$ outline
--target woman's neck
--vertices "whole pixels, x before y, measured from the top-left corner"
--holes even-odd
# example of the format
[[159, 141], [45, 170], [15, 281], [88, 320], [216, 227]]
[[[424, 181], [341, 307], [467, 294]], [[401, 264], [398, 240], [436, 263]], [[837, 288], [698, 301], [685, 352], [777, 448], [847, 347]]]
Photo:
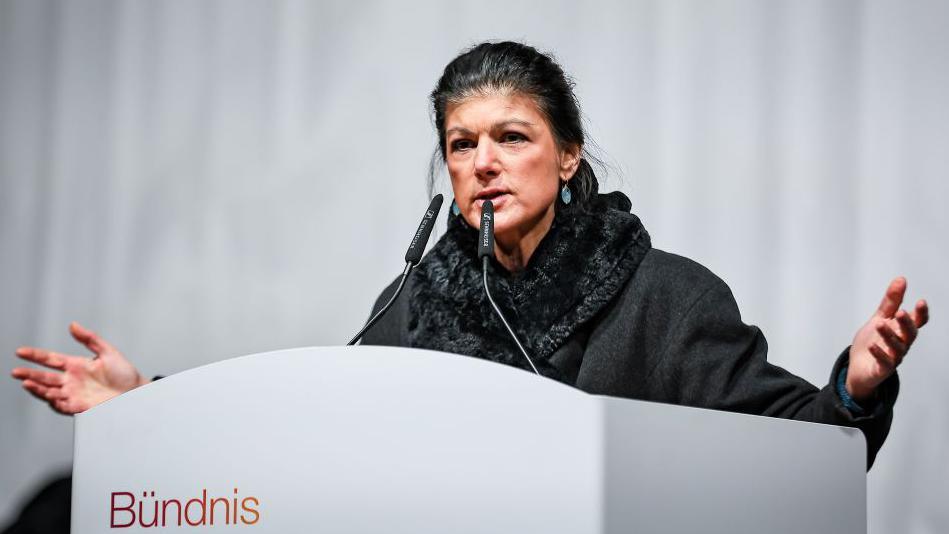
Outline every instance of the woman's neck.
[[512, 273], [523, 271], [542, 240], [550, 230], [554, 217], [555, 211], [551, 205], [551, 209], [547, 211], [537, 223], [532, 225], [525, 231], [513, 230], [504, 235], [495, 234], [495, 255], [498, 263], [508, 271]]

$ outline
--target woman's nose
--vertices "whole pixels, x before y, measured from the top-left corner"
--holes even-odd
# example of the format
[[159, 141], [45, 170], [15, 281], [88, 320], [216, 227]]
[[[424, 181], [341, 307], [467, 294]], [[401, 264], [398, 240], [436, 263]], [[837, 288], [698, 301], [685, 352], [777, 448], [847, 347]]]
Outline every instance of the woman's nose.
[[497, 153], [493, 144], [489, 141], [483, 141], [478, 143], [474, 160], [475, 170], [476, 174], [480, 176], [496, 176], [499, 172], [499, 162], [497, 158]]

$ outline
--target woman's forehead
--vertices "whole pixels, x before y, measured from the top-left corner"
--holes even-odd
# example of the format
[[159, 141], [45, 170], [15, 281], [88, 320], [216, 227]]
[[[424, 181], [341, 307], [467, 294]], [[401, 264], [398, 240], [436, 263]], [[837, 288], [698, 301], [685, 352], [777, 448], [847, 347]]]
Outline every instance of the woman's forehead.
[[504, 123], [512, 123], [527, 127], [540, 128], [546, 126], [546, 122], [535, 101], [531, 97], [516, 93], [511, 94], [503, 93], [490, 93], [470, 96], [459, 101], [446, 105], [445, 126], [446, 133], [457, 130], [467, 130], [471, 131], [489, 129]]

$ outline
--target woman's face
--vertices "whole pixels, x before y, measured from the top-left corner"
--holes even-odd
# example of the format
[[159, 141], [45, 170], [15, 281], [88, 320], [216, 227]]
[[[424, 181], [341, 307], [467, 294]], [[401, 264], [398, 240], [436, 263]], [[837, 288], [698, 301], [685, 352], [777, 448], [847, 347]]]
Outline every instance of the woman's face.
[[498, 94], [472, 97], [447, 106], [445, 120], [446, 144], [446, 161], [456, 201], [467, 223], [474, 228], [479, 226], [481, 208], [484, 200], [492, 200], [495, 212], [495, 237], [501, 246], [516, 246], [519, 241], [534, 236], [538, 242], [550, 227], [561, 182], [572, 177], [579, 161], [578, 146], [574, 151], [560, 150], [544, 117], [531, 98], [517, 94]]

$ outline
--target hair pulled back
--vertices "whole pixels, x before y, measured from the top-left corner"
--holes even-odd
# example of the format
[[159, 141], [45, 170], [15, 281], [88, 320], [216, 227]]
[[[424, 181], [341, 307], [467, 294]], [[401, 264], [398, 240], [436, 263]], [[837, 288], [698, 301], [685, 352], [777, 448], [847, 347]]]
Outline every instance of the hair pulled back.
[[597, 161], [585, 150], [585, 137], [579, 103], [573, 91], [574, 84], [552, 57], [522, 43], [506, 41], [502, 42], [486, 42], [476, 45], [462, 53], [448, 64], [430, 96], [439, 143], [430, 165], [429, 186], [433, 188], [438, 165], [444, 163], [446, 156], [446, 140], [445, 127], [446, 109], [449, 104], [459, 103], [468, 98], [496, 93], [519, 94], [532, 98], [545, 118], [560, 149], [575, 145], [582, 150], [579, 166], [568, 184], [575, 201], [585, 205], [597, 194], [598, 182], [589, 160]]

